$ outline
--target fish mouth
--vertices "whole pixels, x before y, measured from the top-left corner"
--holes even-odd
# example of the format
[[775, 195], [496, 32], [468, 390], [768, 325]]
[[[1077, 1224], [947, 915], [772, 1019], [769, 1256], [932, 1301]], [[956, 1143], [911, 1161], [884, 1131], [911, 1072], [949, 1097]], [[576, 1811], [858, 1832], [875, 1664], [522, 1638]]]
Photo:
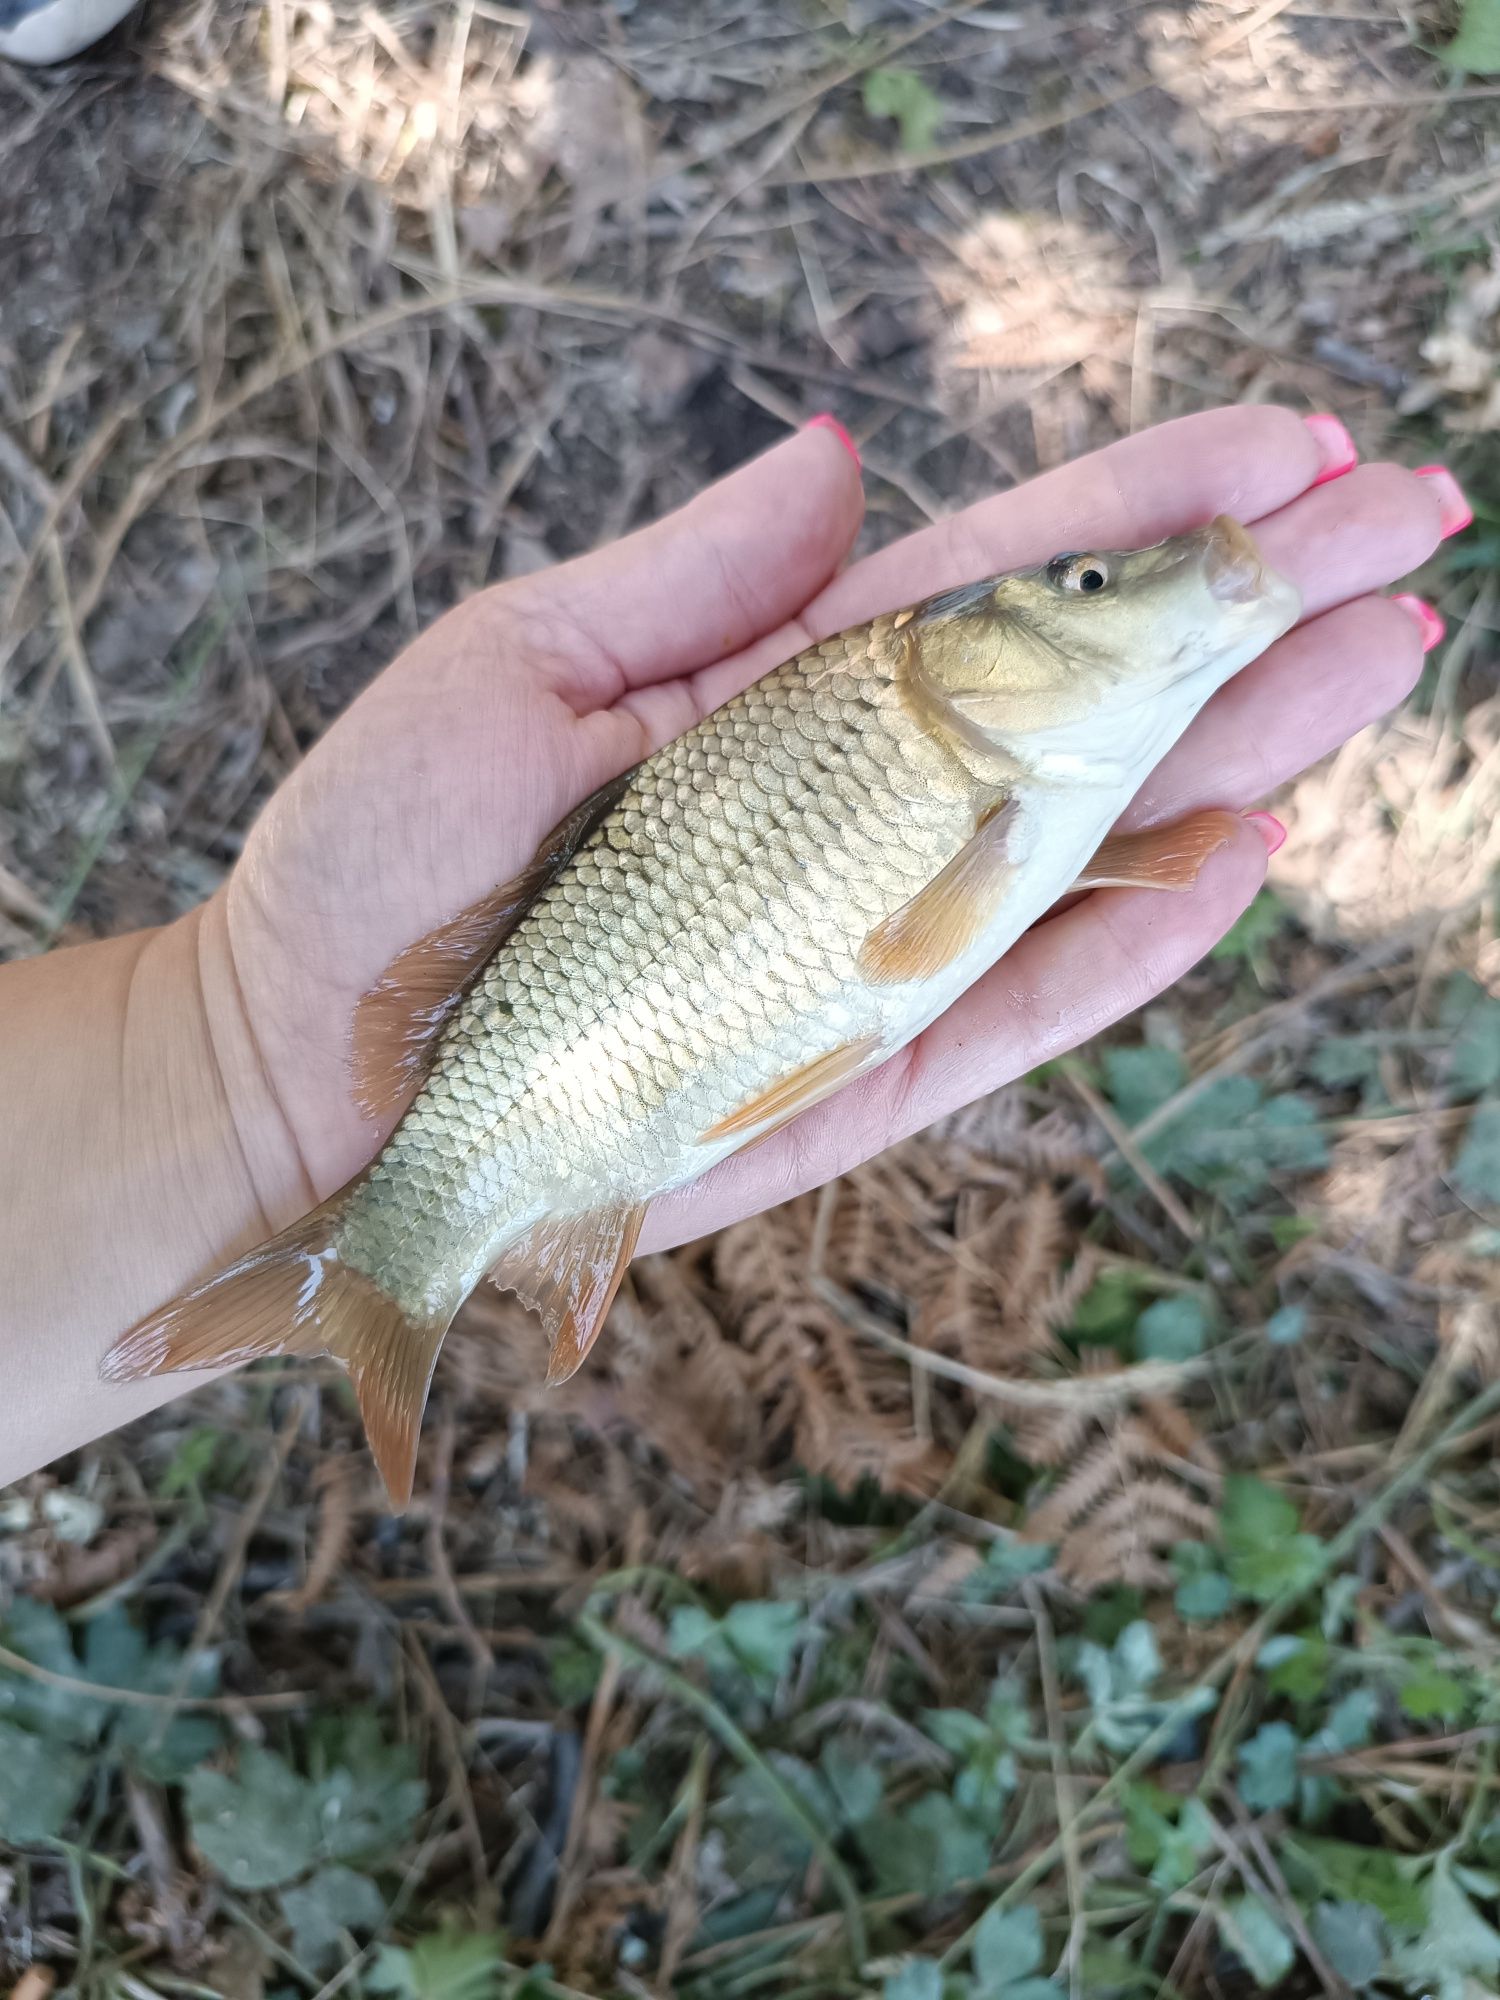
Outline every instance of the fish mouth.
[[1204, 580], [1214, 598], [1227, 603], [1246, 603], [1265, 597], [1269, 592], [1271, 580], [1256, 544], [1244, 528], [1229, 516], [1220, 515], [1194, 537], [1201, 551]]

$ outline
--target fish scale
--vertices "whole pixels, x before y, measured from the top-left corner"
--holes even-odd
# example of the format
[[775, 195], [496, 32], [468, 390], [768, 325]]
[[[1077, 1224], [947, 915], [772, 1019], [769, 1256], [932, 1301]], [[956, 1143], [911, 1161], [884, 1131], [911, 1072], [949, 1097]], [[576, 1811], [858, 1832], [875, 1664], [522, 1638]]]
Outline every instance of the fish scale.
[[[925, 726], [903, 687], [904, 648], [886, 619], [868, 634], [807, 649], [644, 763], [625, 794], [482, 972], [436, 1050], [432, 1073], [349, 1210], [338, 1251], [399, 1299], [425, 1299], [434, 1267], [469, 1266], [494, 1249], [498, 1191], [525, 1178], [536, 1209], [554, 1211], [579, 1184], [591, 1201], [681, 1179], [708, 1128], [811, 1053], [830, 1000], [846, 1015], [860, 946], [874, 923], [909, 899], [958, 850], [973, 828], [975, 777]], [[569, 1170], [548, 1170], [561, 1133], [568, 1137]], [[445, 1076], [455, 1069], [468, 1087], [460, 1104]], [[805, 920], [805, 933], [788, 937], [787, 907]], [[847, 1018], [825, 1031], [830, 1046], [848, 1036]], [[726, 1042], [742, 1035], [738, 1060], [726, 1061]], [[755, 994], [753, 1021], [739, 998]]]

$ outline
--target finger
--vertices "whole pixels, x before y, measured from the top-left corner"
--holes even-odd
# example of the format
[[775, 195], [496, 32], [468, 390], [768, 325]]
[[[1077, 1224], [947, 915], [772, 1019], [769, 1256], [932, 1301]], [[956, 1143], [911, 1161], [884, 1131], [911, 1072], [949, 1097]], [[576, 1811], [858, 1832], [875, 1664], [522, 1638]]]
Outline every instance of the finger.
[[1213, 804], [1242, 809], [1263, 798], [1406, 698], [1421, 674], [1424, 635], [1414, 616], [1390, 599], [1366, 595], [1301, 625], [1231, 681], [1214, 698], [1151, 775], [1123, 818], [1124, 825], [1141, 825], [1173, 820], [1198, 806]]
[[803, 1192], [1102, 1030], [1168, 987], [1204, 955], [1247, 907], [1264, 881], [1267, 856], [1264, 841], [1246, 825], [1228, 846], [1210, 859], [1193, 890], [1183, 895], [1148, 891], [1100, 891], [1032, 930], [909, 1049], [765, 1143], [726, 1161], [697, 1183], [653, 1205], [642, 1234], [641, 1250], [667, 1248]]
[[[863, 519], [863, 494], [857, 461], [832, 430], [821, 425], [803, 429], [708, 489], [675, 513], [584, 558], [502, 587], [506, 619], [525, 636], [529, 663], [539, 651], [542, 665], [578, 705], [594, 708], [616, 702], [632, 688], [677, 676], [746, 647], [793, 616], [830, 579], [853, 545]], [[502, 597], [498, 591], [475, 602], [479, 614]]]
[[1430, 480], [1393, 464], [1373, 464], [1307, 493], [1255, 524], [1255, 538], [1265, 560], [1302, 590], [1305, 618], [1387, 584], [1426, 562], [1444, 534], [1441, 497]]
[[1275, 406], [1230, 406], [1163, 423], [962, 511], [871, 556], [832, 583], [808, 609], [806, 620], [818, 638], [858, 619], [1002, 569], [1046, 560], [1060, 550], [1143, 546], [1226, 513], [1247, 524], [1282, 507], [1312, 485], [1324, 463], [1324, 445], [1300, 417]]
[[770, 635], [746, 652], [695, 675], [687, 693], [643, 720], [649, 728], [686, 725], [682, 705], [690, 699], [692, 716], [705, 714], [800, 646], [882, 612], [956, 584], [1055, 555], [1060, 549], [1145, 545], [1225, 512], [1249, 523], [1282, 507], [1312, 486], [1325, 462], [1327, 446], [1296, 414], [1276, 407], [1241, 406], [1220, 409], [1157, 426], [961, 512], [850, 567], [809, 603], [798, 625]]

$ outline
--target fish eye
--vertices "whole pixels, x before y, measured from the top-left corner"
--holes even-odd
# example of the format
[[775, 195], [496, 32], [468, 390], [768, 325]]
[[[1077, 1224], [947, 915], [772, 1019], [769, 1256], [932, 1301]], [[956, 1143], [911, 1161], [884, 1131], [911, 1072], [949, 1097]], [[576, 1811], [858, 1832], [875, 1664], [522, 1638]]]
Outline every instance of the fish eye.
[[1076, 593], [1093, 594], [1105, 589], [1110, 580], [1109, 567], [1105, 559], [1097, 555], [1067, 553], [1054, 558], [1047, 570], [1049, 581], [1061, 589]]

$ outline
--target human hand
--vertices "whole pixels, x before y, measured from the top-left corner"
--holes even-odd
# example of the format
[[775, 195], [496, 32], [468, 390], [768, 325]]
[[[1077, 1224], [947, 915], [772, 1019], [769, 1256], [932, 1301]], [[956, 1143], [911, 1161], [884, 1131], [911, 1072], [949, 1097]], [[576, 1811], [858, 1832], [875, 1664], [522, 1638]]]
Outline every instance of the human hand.
[[[974, 507], [842, 571], [863, 514], [857, 466], [830, 429], [806, 429], [663, 521], [583, 560], [484, 592], [447, 615], [403, 654], [333, 726], [263, 813], [229, 882], [204, 912], [198, 955], [205, 1012], [263, 1210], [277, 1228], [348, 1180], [385, 1137], [356, 1108], [348, 1075], [355, 1004], [403, 948], [519, 869], [569, 807], [810, 641], [946, 587], [1076, 547], [1141, 546], [1226, 511], [1251, 527], [1268, 560], [1302, 589], [1302, 623], [1216, 696], [1134, 801], [1128, 823], [1173, 819], [1200, 804], [1246, 807], [1400, 700], [1420, 672], [1424, 629], [1410, 607], [1371, 594], [1425, 559], [1463, 513], [1452, 479], [1382, 465], [1331, 474], [1354, 454], [1327, 418], [1310, 426], [1286, 410], [1240, 406], [1162, 426]], [[647, 1251], [702, 1233], [812, 1186], [1087, 1037], [1165, 988], [1212, 946], [1254, 895], [1265, 871], [1266, 842], [1248, 825], [1185, 895], [1099, 891], [1041, 923], [929, 1031], [867, 1078], [651, 1210], [640, 1244]]]

